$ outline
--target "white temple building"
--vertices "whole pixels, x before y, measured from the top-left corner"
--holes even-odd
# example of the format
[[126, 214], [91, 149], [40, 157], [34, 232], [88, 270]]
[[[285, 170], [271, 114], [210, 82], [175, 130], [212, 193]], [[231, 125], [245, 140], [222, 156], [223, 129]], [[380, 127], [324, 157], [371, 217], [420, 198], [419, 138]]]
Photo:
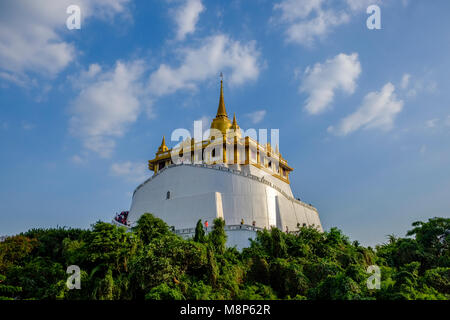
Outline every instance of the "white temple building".
[[219, 216], [225, 220], [228, 239], [227, 245], [241, 249], [249, 245], [249, 238], [255, 238], [257, 230], [265, 228], [269, 229], [274, 226], [283, 231], [294, 232], [301, 226], [314, 226], [323, 231], [317, 209], [295, 198], [290, 187], [289, 175], [293, 170], [278, 150], [278, 144], [274, 150], [269, 143], [261, 143], [250, 136], [243, 136], [234, 116], [233, 121], [229, 120], [225, 107], [223, 92], [223, 85], [221, 80], [219, 104], [216, 117], [212, 122], [209, 136], [206, 140], [198, 141], [189, 138], [170, 150], [166, 145], [164, 137], [153, 160], [149, 160], [149, 169], [154, 172], [153, 176], [137, 187], [133, 194], [131, 207], [127, 219], [127, 224], [132, 226], [143, 213], [150, 213], [164, 220], [178, 234], [186, 238], [193, 237], [196, 224], [200, 218], [203, 223], [208, 220], [207, 232], [211, 231], [213, 220]]

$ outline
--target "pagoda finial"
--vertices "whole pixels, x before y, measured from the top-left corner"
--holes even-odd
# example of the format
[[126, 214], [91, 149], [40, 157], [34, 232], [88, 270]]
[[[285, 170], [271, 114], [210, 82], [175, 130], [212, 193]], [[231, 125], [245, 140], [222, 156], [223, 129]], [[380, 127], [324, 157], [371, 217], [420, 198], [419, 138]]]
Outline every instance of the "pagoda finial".
[[221, 134], [226, 134], [226, 132], [231, 126], [231, 122], [227, 115], [227, 111], [226, 113], [223, 91], [223, 75], [222, 73], [220, 74], [221, 78], [221, 82], [220, 93], [219, 104], [216, 116], [213, 120], [211, 125], [211, 129], [216, 129], [223, 133]]
[[216, 117], [224, 117], [228, 118], [225, 106], [223, 90], [223, 75], [221, 72], [220, 77], [221, 75], [221, 82], [220, 93], [219, 104], [217, 112]]
[[232, 123], [231, 128], [237, 130], [235, 129], [239, 129], [239, 126], [237, 125], [236, 116], [234, 112], [233, 119]]
[[159, 153], [167, 152], [166, 151], [168, 150], [168, 146], [167, 148], [165, 141], [165, 136], [163, 136], [161, 144], [159, 148], [158, 149], [157, 155]]
[[233, 121], [230, 128], [231, 130], [231, 134], [238, 138], [241, 138], [242, 132], [241, 134], [241, 130], [237, 123], [236, 118], [235, 112], [233, 116]]

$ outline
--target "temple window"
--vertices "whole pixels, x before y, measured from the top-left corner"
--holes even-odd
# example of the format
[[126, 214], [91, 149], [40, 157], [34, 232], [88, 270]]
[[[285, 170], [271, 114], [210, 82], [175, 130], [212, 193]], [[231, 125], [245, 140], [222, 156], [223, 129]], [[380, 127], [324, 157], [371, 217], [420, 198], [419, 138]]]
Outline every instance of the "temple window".
[[166, 198], [166, 199], [170, 199], [171, 195], [170, 191], [167, 191]]

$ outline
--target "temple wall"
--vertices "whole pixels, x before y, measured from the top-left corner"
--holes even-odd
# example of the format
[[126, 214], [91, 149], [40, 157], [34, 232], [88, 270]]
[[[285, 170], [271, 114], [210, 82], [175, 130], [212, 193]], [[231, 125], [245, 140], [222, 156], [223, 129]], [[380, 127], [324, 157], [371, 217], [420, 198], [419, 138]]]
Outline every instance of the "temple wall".
[[[245, 224], [251, 224], [255, 221], [257, 227], [268, 228], [274, 225], [283, 230], [288, 226], [289, 230], [296, 230], [297, 223], [310, 225], [314, 224], [322, 230], [318, 214], [316, 211], [287, 197], [274, 188], [253, 178], [221, 170], [185, 165], [180, 165], [167, 168], [160, 172], [149, 181], [143, 184], [135, 191], [130, 209], [129, 220], [132, 224], [144, 213], [149, 212], [162, 219], [169, 225], [178, 229], [195, 227], [198, 220], [208, 220], [211, 226], [213, 219], [222, 215], [227, 225], [238, 225], [243, 218]], [[170, 193], [170, 199], [166, 199], [168, 190]]]

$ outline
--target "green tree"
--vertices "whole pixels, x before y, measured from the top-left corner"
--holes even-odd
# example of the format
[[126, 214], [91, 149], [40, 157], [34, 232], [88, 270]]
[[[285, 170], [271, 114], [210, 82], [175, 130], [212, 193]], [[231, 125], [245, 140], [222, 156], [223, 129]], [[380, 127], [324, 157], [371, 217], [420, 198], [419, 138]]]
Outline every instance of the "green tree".
[[178, 290], [174, 288], [172, 288], [168, 285], [165, 283], [163, 283], [151, 289], [149, 293], [145, 296], [146, 299], [151, 300], [183, 300], [185, 299], [182, 293]]
[[222, 254], [225, 252], [225, 247], [227, 239], [227, 237], [224, 227], [225, 229], [225, 221], [221, 218], [215, 218], [213, 222], [213, 229], [208, 236], [208, 239], [217, 253]]
[[439, 267], [432, 269], [426, 271], [424, 277], [424, 281], [426, 285], [435, 289], [441, 293], [445, 294], [450, 296], [450, 268]]
[[154, 216], [150, 213], [143, 213], [138, 220], [135, 227], [133, 227], [133, 231], [139, 238], [145, 244], [149, 244], [152, 239], [160, 237], [169, 233], [170, 231], [168, 225], [162, 220]]
[[22, 291], [22, 288], [20, 287], [9, 285], [6, 282], [6, 276], [0, 274], [0, 300], [14, 300], [14, 296]]
[[450, 267], [450, 218], [436, 218], [438, 217], [430, 219], [426, 222], [417, 221], [412, 224], [415, 228], [407, 232], [407, 236], [414, 236], [419, 248], [421, 256], [422, 270], [435, 267]]
[[90, 298], [103, 300], [131, 298], [131, 293], [126, 289], [129, 287], [128, 276], [128, 266], [129, 262], [136, 252], [138, 243], [134, 234], [130, 233], [123, 227], [118, 227], [109, 223], [97, 222], [93, 227], [92, 232], [88, 235], [85, 249], [87, 252], [87, 262], [85, 266], [89, 271], [89, 277], [84, 289], [85, 291], [90, 293]]
[[36, 239], [31, 239], [27, 237], [20, 235], [9, 237], [2, 242], [0, 242], [0, 274], [5, 273], [8, 268], [16, 264], [20, 264], [23, 260], [25, 258], [30, 254], [32, 250], [36, 247], [37, 243]]
[[193, 239], [194, 241], [202, 243], [205, 242], [205, 231], [203, 227], [203, 225], [201, 219], [199, 219], [196, 225], [194, 239]]

